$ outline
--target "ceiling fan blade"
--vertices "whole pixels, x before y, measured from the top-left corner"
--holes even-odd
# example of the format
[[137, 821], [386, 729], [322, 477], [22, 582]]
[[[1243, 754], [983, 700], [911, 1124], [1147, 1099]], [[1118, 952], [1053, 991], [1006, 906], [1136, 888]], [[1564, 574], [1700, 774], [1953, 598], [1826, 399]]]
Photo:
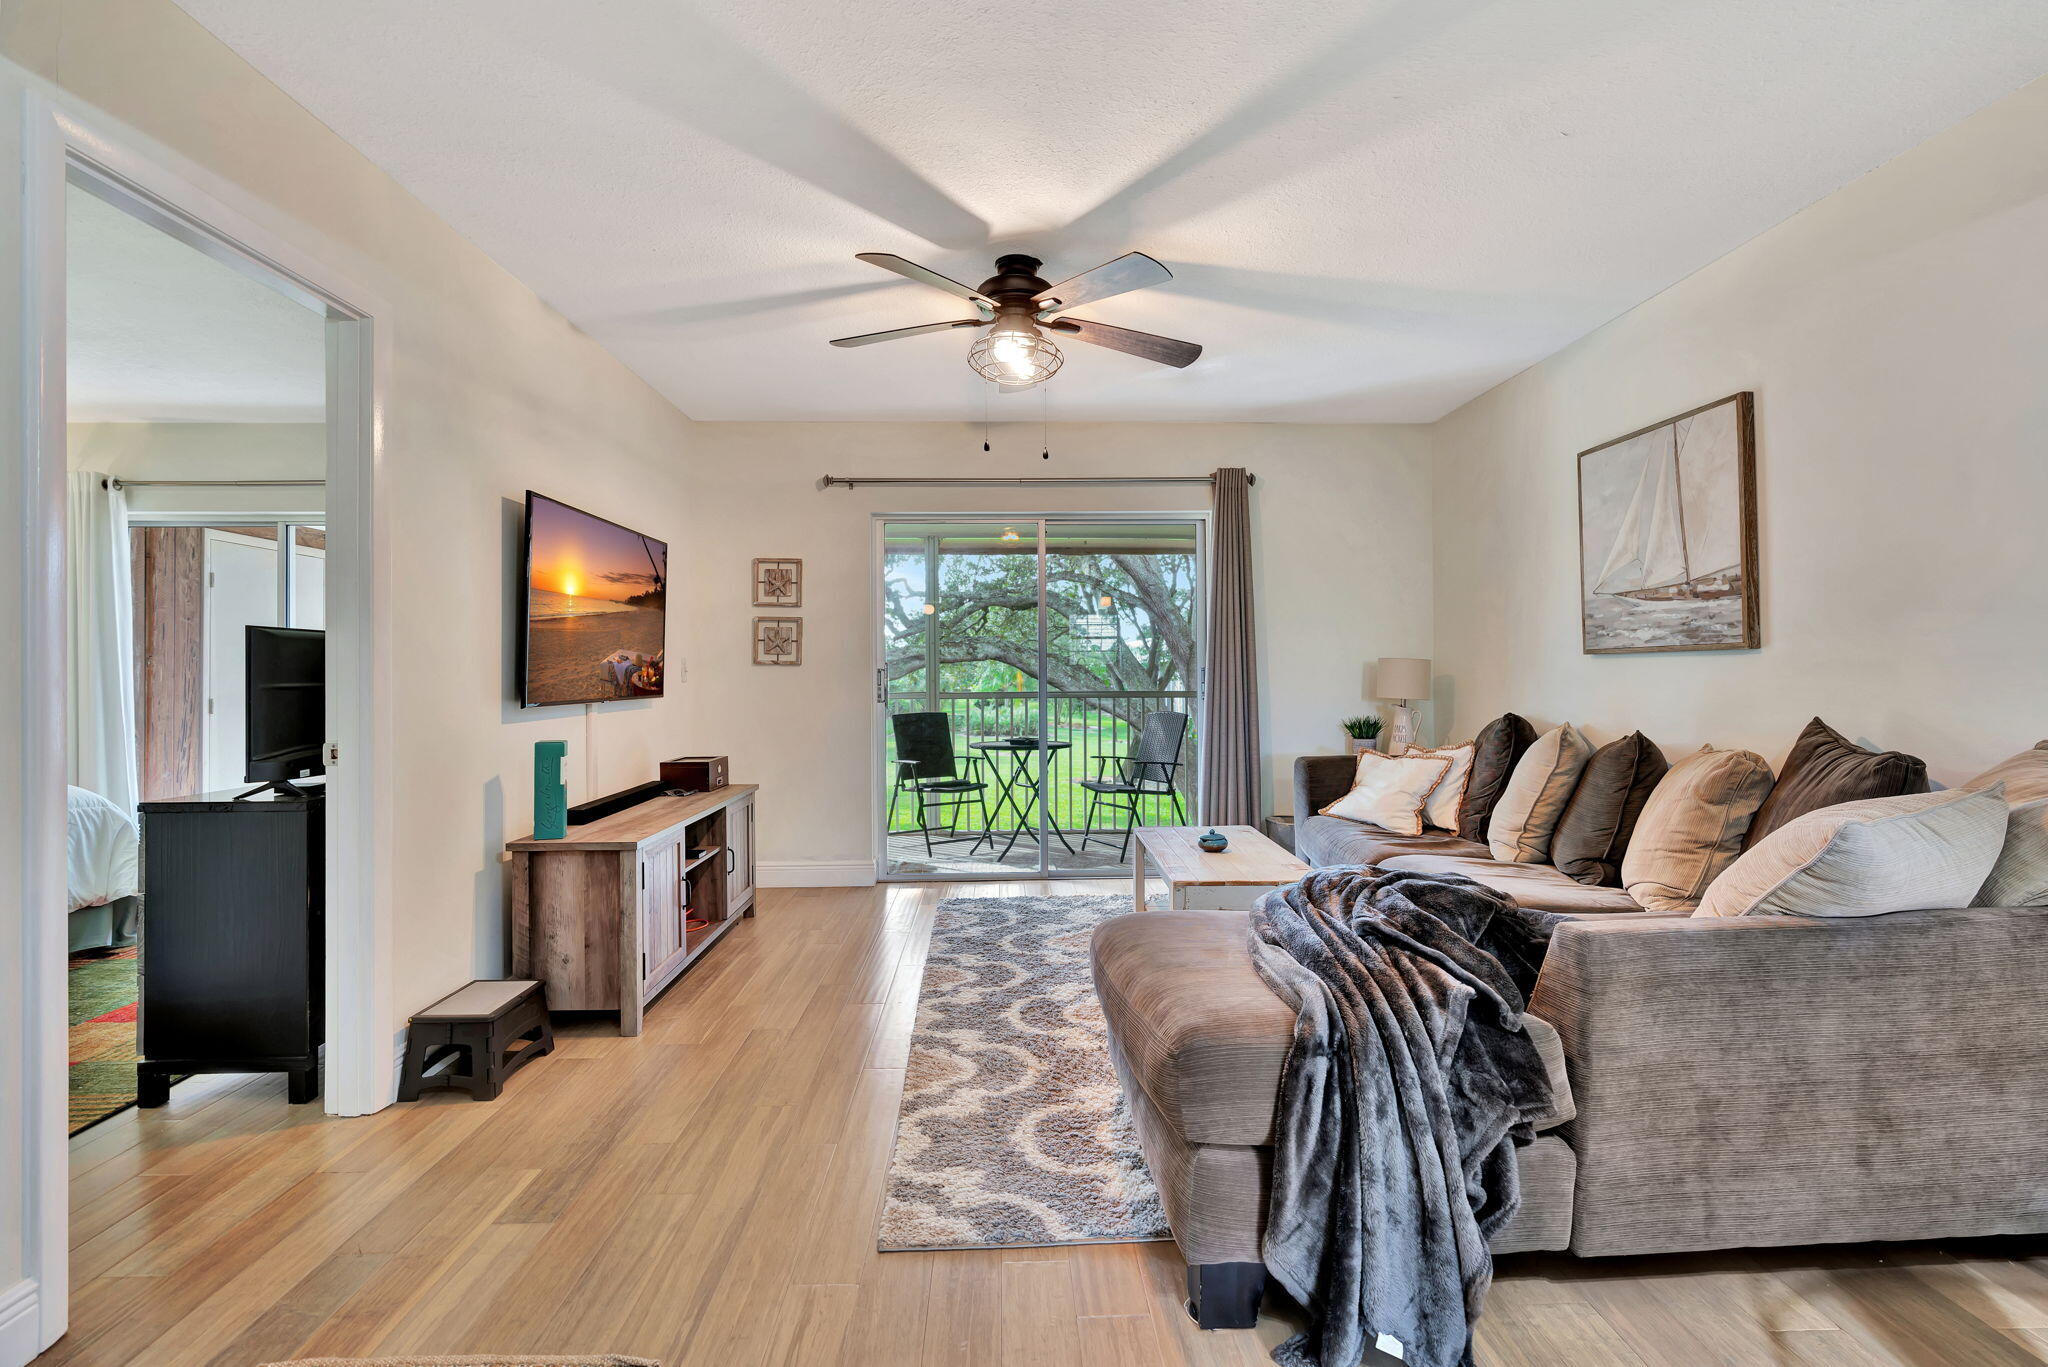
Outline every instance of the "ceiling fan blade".
[[985, 325], [985, 320], [975, 318], [927, 324], [834, 339], [829, 344], [838, 347], [854, 347], [918, 335], [967, 327], [979, 327]]
[[1131, 252], [1051, 287], [1036, 296], [1034, 301], [1042, 305], [1038, 315], [1042, 319], [1066, 310], [1126, 292], [1159, 284], [1171, 279], [1171, 272], [1158, 261], [1142, 253]]
[[993, 313], [995, 303], [975, 289], [897, 255], [889, 253], [858, 253], [855, 258], [921, 283], [929, 285], [987, 308]]
[[1071, 318], [1059, 318], [1045, 322], [1044, 327], [1061, 335], [1177, 368], [1185, 368], [1201, 356], [1203, 349], [1200, 345], [1134, 330]]

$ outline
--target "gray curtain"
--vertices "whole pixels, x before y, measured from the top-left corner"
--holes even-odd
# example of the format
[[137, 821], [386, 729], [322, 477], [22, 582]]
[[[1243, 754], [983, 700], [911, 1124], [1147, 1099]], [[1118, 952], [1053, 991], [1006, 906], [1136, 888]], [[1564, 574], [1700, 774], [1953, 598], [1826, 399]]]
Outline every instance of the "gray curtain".
[[1203, 750], [1202, 819], [1211, 824], [1261, 825], [1262, 762], [1260, 748], [1248, 476], [1243, 468], [1224, 468], [1214, 472], [1211, 583], [1207, 637], [1206, 694], [1200, 742]]

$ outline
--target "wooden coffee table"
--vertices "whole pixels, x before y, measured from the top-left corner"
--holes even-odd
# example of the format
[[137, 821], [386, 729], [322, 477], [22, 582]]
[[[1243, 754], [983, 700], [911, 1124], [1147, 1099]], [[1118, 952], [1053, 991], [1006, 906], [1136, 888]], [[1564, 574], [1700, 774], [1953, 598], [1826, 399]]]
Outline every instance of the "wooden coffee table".
[[1138, 910], [1146, 909], [1147, 858], [1168, 886], [1167, 905], [1173, 909], [1247, 909], [1264, 892], [1296, 881], [1310, 871], [1308, 866], [1254, 828], [1242, 825], [1215, 827], [1230, 841], [1227, 850], [1213, 854], [1202, 851], [1196, 842], [1207, 828], [1187, 826], [1138, 827], [1135, 859], [1135, 897]]

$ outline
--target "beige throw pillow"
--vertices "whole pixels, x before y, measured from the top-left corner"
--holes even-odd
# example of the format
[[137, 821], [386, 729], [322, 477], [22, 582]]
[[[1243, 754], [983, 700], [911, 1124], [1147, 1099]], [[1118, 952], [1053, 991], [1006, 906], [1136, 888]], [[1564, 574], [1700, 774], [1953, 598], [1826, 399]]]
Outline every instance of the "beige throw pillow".
[[1847, 802], [1804, 814], [1771, 833], [1719, 875], [1708, 890], [1695, 916], [1794, 915], [1817, 917], [1861, 917], [1907, 910], [1968, 907], [1991, 872], [2005, 839], [2008, 811], [2000, 785], [1984, 791], [1953, 790]]
[[1428, 826], [1454, 831], [1458, 829], [1465, 792], [1471, 778], [1475, 747], [1472, 741], [1459, 745], [1430, 748], [1412, 747], [1405, 752], [1405, 757], [1423, 756], [1450, 759], [1451, 768], [1427, 797], [1424, 816]]
[[1761, 756], [1747, 750], [1720, 750], [1709, 746], [1675, 764], [1653, 790], [1641, 814], [1622, 863], [1622, 883], [1637, 904], [1655, 912], [1692, 912], [1709, 886], [1740, 854], [1744, 835], [1772, 785], [1771, 769]]
[[2048, 797], [2048, 740], [2042, 740], [2030, 749], [2005, 760], [1960, 786], [1966, 789], [1979, 790], [1988, 788], [1995, 783], [2004, 783], [2007, 802], [2017, 806]]
[[1972, 905], [1998, 907], [2048, 906], [2048, 798], [2010, 807], [2002, 847], [1990, 874]]
[[1419, 835], [1423, 831], [1425, 806], [1429, 795], [1450, 770], [1452, 762], [1446, 758], [1427, 756], [1390, 757], [1371, 750], [1360, 753], [1352, 790], [1323, 810], [1322, 814], [1375, 825], [1396, 834]]
[[1488, 829], [1488, 845], [1493, 858], [1502, 862], [1539, 863], [1547, 859], [1552, 835], [1594, 747], [1568, 722], [1538, 737], [1518, 761], [1493, 812]]

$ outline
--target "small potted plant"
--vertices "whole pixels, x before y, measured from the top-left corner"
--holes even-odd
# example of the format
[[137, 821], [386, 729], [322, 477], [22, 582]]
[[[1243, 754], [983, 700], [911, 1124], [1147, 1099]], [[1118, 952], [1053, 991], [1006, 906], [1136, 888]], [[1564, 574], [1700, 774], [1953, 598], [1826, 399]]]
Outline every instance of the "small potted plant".
[[1346, 719], [1342, 722], [1348, 741], [1348, 753], [1356, 754], [1366, 750], [1377, 750], [1383, 726], [1382, 718], [1374, 716], [1359, 716]]

